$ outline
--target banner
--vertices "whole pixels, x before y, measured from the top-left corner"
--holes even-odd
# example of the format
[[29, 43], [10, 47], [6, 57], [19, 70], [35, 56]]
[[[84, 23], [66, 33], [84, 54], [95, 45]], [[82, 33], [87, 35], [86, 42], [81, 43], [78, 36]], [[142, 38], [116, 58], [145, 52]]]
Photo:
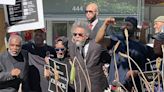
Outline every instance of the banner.
[[0, 0], [0, 4], [13, 5], [15, 5], [16, 0]]
[[[68, 74], [67, 65], [58, 61], [57, 61], [53, 59], [49, 59], [50, 66], [49, 66], [51, 74], [52, 75], [50, 81], [49, 82], [49, 86], [48, 90], [51, 92], [68, 92], [68, 83], [69, 79]], [[55, 74], [54, 71], [55, 67], [58, 73], [58, 77], [59, 76], [58, 80], [55, 80], [55, 76], [54, 78]]]
[[5, 14], [6, 23], [8, 24], [8, 32], [15, 32], [29, 30], [35, 29], [44, 28], [44, 24], [43, 11], [43, 5], [42, 0], [16, 0], [16, 4], [14, 5], [6, 5], [4, 6]]

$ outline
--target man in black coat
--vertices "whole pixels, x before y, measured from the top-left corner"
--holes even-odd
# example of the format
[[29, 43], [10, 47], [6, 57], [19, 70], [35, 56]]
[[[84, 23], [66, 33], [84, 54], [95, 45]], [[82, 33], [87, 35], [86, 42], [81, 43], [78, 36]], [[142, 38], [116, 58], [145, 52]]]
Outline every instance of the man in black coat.
[[28, 78], [29, 76], [29, 81], [28, 81], [30, 86], [30, 90], [36, 92], [48, 92], [48, 81], [44, 78], [43, 74], [44, 64], [46, 64], [44, 60], [45, 56], [50, 54], [51, 55], [54, 57], [56, 57], [55, 53], [55, 49], [53, 47], [49, 46], [44, 43], [46, 33], [45, 35], [45, 32], [41, 29], [37, 29], [35, 30], [34, 31], [34, 42], [30, 42], [26, 44], [25, 43], [22, 47], [22, 49], [24, 49], [31, 53], [29, 58], [30, 58], [29, 74]]
[[[134, 77], [135, 83], [139, 92], [141, 92], [140, 79], [139, 81], [138, 73], [139, 73], [138, 69], [135, 64], [131, 61], [132, 71], [129, 67], [128, 59], [127, 58], [120, 55], [119, 52], [126, 54], [129, 53], [129, 55], [138, 65], [141, 69], [143, 72], [145, 68], [145, 64], [147, 61], [147, 57], [148, 59], [150, 55], [149, 55], [147, 47], [136, 39], [134, 33], [136, 32], [137, 28], [137, 19], [133, 17], [126, 17], [124, 23], [121, 27], [121, 30], [122, 34], [118, 35], [119, 34], [115, 34], [111, 35], [109, 40], [107, 44], [106, 40], [105, 46], [110, 50], [111, 50], [112, 54], [110, 66], [109, 73], [108, 81], [111, 86], [114, 80], [120, 81], [118, 82], [122, 83], [130, 92], [133, 85], [132, 80], [132, 76]], [[112, 21], [115, 21], [114, 18], [107, 18], [102, 26], [99, 31], [96, 37], [96, 42], [100, 43], [104, 41], [104, 37], [107, 26], [112, 25]], [[113, 52], [114, 46], [119, 40], [120, 42], [120, 43], [116, 51], [117, 52]], [[127, 47], [126, 38], [128, 38], [128, 42], [129, 42], [128, 46], [129, 51], [127, 53]], [[125, 29], [129, 30], [128, 31], [128, 37], [126, 37], [125, 33]], [[114, 60], [114, 53], [116, 56], [116, 60]], [[115, 73], [116, 73], [118, 72], [117, 77], [116, 77]], [[115, 64], [116, 61], [116, 66]], [[118, 70], [117, 72], [116, 69]]]

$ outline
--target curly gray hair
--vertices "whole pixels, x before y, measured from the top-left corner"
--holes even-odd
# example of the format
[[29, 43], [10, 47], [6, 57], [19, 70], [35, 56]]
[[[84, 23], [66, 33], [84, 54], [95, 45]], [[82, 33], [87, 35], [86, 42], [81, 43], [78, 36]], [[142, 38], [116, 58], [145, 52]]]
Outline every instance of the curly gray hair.
[[75, 21], [73, 25], [72, 26], [71, 32], [73, 33], [76, 28], [79, 27], [84, 29], [85, 31], [85, 36], [86, 34], [89, 38], [90, 32], [90, 30], [88, 26], [89, 25], [88, 22], [84, 21]]

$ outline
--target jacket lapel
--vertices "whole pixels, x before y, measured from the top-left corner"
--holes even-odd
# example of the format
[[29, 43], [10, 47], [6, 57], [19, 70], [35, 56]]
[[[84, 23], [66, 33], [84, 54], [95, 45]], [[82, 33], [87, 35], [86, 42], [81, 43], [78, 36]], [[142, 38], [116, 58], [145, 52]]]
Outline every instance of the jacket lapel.
[[80, 51], [78, 47], [76, 47], [76, 55], [75, 56], [77, 57], [78, 61], [81, 65], [82, 67], [86, 66], [84, 64], [84, 59], [80, 53]]
[[88, 51], [87, 51], [85, 59], [86, 59], [86, 63], [88, 63], [90, 55], [91, 52], [93, 47], [92, 42], [93, 41], [89, 41], [89, 44]]

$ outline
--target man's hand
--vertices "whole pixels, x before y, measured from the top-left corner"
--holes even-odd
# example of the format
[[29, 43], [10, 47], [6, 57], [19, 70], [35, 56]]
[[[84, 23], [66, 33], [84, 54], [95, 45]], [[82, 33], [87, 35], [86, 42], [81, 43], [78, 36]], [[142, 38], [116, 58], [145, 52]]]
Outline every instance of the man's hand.
[[126, 78], [129, 79], [131, 78], [131, 73], [132, 75], [132, 76], [136, 77], [138, 74], [138, 70], [131, 70], [133, 71], [129, 70], [126, 75]]
[[50, 70], [48, 69], [44, 69], [44, 77], [49, 80], [50, 78]]
[[148, 30], [146, 29], [150, 28], [150, 26], [148, 22], [145, 21], [143, 22], [142, 23], [141, 29], [144, 30]]
[[111, 25], [117, 24], [116, 23], [115, 18], [111, 17], [107, 18], [106, 18], [104, 22], [104, 23], [106, 26]]
[[46, 64], [49, 64], [49, 60], [50, 58], [51, 57], [47, 56], [43, 59], [45, 59]]
[[11, 74], [14, 78], [14, 76], [19, 77], [19, 76], [21, 72], [21, 70], [17, 68], [15, 68], [11, 70]]

